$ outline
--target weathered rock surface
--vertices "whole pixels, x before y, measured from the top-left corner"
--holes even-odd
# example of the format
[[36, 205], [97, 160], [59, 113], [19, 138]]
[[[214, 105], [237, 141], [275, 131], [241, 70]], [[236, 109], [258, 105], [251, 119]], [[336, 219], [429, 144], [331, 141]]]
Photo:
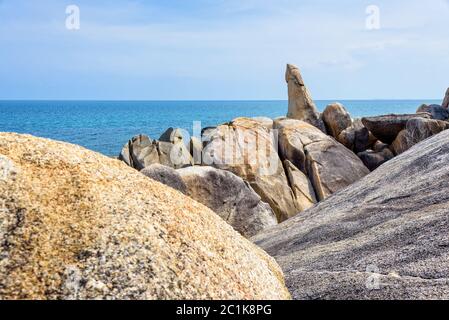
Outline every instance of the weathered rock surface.
[[335, 103], [328, 105], [321, 115], [327, 129], [327, 132], [335, 138], [337, 139], [341, 132], [351, 126], [352, 126], [352, 120], [350, 115], [342, 104], [338, 103]]
[[336, 139], [339, 142], [355, 153], [359, 153], [371, 148], [377, 140], [369, 130], [365, 127], [360, 119], [355, 119], [352, 125], [341, 132]]
[[268, 203], [276, 214], [279, 222], [287, 219], [297, 214], [299, 211], [296, 205], [293, 192], [289, 186], [284, 170], [276, 149], [273, 144], [274, 138], [270, 132], [258, 122], [254, 120], [246, 118], [238, 118], [229, 123], [220, 126], [209, 133], [208, 139], [209, 141], [203, 150], [203, 164], [232, 172], [246, 181], [250, 183], [251, 187], [257, 192], [264, 202]]
[[187, 187], [187, 194], [192, 198], [210, 208], [245, 237], [250, 237], [255, 235], [262, 230], [271, 226], [277, 225], [277, 221], [276, 216], [269, 205], [261, 201], [260, 196], [253, 190], [249, 184], [239, 177], [230, 172], [210, 167], [202, 167], [197, 166], [176, 170]]
[[432, 104], [434, 105], [429, 105], [423, 104], [417, 109], [417, 113], [421, 113], [425, 112], [430, 114], [432, 119], [441, 120], [448, 120], [449, 116], [449, 110], [446, 108], [441, 107], [443, 106]]
[[182, 130], [178, 128], [169, 128], [160, 136], [159, 141], [172, 143], [173, 144], [179, 143], [181, 142], [185, 143], [184, 140], [184, 138]]
[[288, 112], [287, 117], [290, 118], [304, 121], [311, 124], [326, 133], [326, 128], [314, 103], [309, 91], [306, 87], [298, 68], [298, 67], [288, 63], [285, 76], [288, 87]]
[[381, 151], [367, 150], [358, 154], [358, 156], [362, 161], [367, 168], [371, 171], [373, 171], [379, 167], [379, 166], [395, 157], [392, 151], [388, 148], [383, 148]]
[[392, 144], [392, 149], [396, 155], [403, 153], [414, 145], [424, 140], [445, 130], [449, 129], [449, 123], [444, 121], [429, 119], [417, 118], [413, 118], [408, 121], [404, 130], [402, 130], [398, 136]]
[[288, 160], [307, 175], [312, 183], [317, 197], [320, 201], [326, 198], [333, 193], [349, 185], [358, 180], [369, 172], [360, 159], [352, 152], [336, 141], [313, 126], [303, 121], [290, 119], [275, 121], [274, 127], [279, 131], [279, 152], [282, 160]]
[[442, 107], [448, 109], [449, 107], [449, 88], [448, 88], [445, 95], [442, 105]]
[[269, 130], [273, 129], [273, 119], [266, 117], [253, 117], [252, 119], [258, 122], [267, 129]]
[[403, 154], [391, 160], [366, 177], [309, 210], [287, 221], [256, 236], [253, 240], [278, 260], [286, 275], [287, 285], [295, 299], [449, 299], [449, 165], [449, 131], [445, 131], [415, 146]]
[[175, 169], [159, 164], [155, 163], [141, 170], [142, 174], [152, 179], [170, 187], [179, 191], [187, 195], [187, 188], [183, 181], [181, 176]]
[[[193, 161], [189, 151], [182, 140], [175, 143], [165, 141], [151, 140], [147, 135], [139, 135], [128, 141], [128, 143], [123, 147], [118, 159], [123, 161], [130, 166], [140, 171], [144, 168], [152, 164], [157, 163], [176, 168], [180, 168], [191, 165]], [[174, 134], [173, 136], [174, 141], [179, 141]], [[170, 140], [164, 133], [163, 138]]]
[[0, 137], [0, 172], [5, 172], [0, 181], [0, 299], [285, 299], [290, 296], [283, 283], [282, 272], [272, 258], [240, 235], [208, 208], [174, 190], [147, 178], [121, 162], [73, 145], [23, 135], [2, 133]]
[[427, 113], [421, 113], [419, 114], [415, 114], [399, 115], [393, 114], [389, 115], [385, 115], [374, 117], [368, 117], [362, 118], [362, 122], [365, 127], [378, 139], [385, 143], [390, 144], [395, 140], [400, 131], [404, 130], [408, 120], [418, 117], [426, 118], [430, 118], [430, 115]]
[[307, 176], [301, 171], [292, 164], [289, 160], [285, 160], [284, 165], [288, 180], [291, 187], [295, 196], [298, 208], [301, 212], [306, 210], [313, 206], [317, 201], [315, 193], [313, 186]]

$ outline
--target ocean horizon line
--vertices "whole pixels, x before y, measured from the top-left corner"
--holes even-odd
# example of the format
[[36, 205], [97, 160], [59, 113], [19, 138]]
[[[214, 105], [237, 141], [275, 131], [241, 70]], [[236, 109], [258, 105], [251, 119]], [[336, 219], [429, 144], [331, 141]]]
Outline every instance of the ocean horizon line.
[[[247, 102], [270, 101], [283, 101], [287, 102], [287, 99], [166, 99], [168, 100], [160, 99], [0, 99], [0, 102], [34, 102], [32, 101], [41, 102], [238, 102], [243, 101], [241, 102], [249, 101]], [[441, 100], [441, 98], [385, 98], [373, 99], [365, 98], [361, 99], [345, 98], [339, 98], [335, 99], [313, 99], [316, 101], [421, 101], [419, 100], [428, 101], [434, 101]]]

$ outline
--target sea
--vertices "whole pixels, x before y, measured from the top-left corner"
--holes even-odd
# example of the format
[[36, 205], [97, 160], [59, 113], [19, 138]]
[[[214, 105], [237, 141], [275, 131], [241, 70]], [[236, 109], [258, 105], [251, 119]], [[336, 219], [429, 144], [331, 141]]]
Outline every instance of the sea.
[[[194, 123], [204, 128], [228, 122], [237, 117], [254, 117], [263, 116], [273, 118], [286, 115], [288, 107], [287, 101], [280, 100], [266, 101], [112, 101], [12, 101], [0, 100], [0, 131], [32, 134], [36, 136], [54, 139], [80, 145], [108, 156], [117, 156], [125, 143], [132, 137], [139, 134], [147, 134], [153, 139], [157, 139], [167, 129], [171, 127], [184, 129], [188, 132], [192, 133]], [[421, 104], [441, 104], [439, 100], [343, 100], [337, 101], [344, 105], [353, 118], [395, 113], [399, 114], [414, 113]], [[327, 105], [336, 101], [318, 100], [314, 101], [321, 112]]]

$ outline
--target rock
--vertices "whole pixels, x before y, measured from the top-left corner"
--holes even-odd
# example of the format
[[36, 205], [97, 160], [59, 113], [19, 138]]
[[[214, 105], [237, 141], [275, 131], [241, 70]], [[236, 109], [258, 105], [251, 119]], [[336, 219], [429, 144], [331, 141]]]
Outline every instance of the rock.
[[394, 156], [394, 155], [388, 147], [386, 148], [385, 148], [380, 151], [367, 150], [358, 154], [358, 156], [362, 161], [367, 168], [371, 171], [373, 171], [379, 167], [379, 166], [395, 157]]
[[301, 171], [297, 168], [289, 161], [285, 159], [284, 165], [288, 180], [291, 187], [295, 196], [297, 205], [300, 211], [300, 212], [304, 211], [308, 209], [317, 203], [315, 192], [313, 186], [307, 176]]
[[445, 131], [425, 141], [386, 163], [371, 174], [312, 208], [278, 226], [264, 231], [252, 239], [276, 259], [285, 272], [287, 285], [294, 299], [348, 299], [352, 300], [369, 299], [394, 300], [401, 299], [449, 299], [449, 219], [449, 165], [449, 131]]
[[424, 140], [445, 130], [449, 129], [449, 123], [444, 121], [438, 120], [419, 118], [412, 118], [407, 122], [406, 127], [398, 136], [392, 144], [392, 149], [396, 155], [403, 153], [414, 145]]
[[191, 137], [189, 145], [190, 153], [192, 157], [194, 165], [198, 165], [202, 163], [202, 156], [203, 144], [201, 140], [199, 138], [195, 137]]
[[436, 104], [430, 105], [423, 104], [418, 108], [417, 113], [421, 113], [425, 112], [430, 114], [432, 119], [441, 120], [448, 120], [449, 118], [449, 113], [448, 109]]
[[119, 156], [119, 160], [123, 161], [130, 166], [138, 170], [140, 170], [154, 162], [156, 158], [158, 158], [157, 152], [154, 148], [152, 141], [148, 136], [144, 135], [139, 135], [134, 137], [125, 144]]
[[246, 118], [240, 118], [218, 127], [208, 136], [209, 141], [203, 150], [203, 165], [213, 166], [219, 169], [230, 171], [250, 183], [251, 187], [257, 192], [264, 202], [268, 203], [276, 214], [279, 222], [283, 221], [297, 214], [299, 211], [296, 205], [293, 192], [289, 186], [283, 167], [273, 143], [274, 137], [267, 129], [254, 120]]
[[175, 169], [159, 164], [155, 163], [143, 169], [141, 173], [150, 178], [179, 191], [187, 195], [187, 189], [180, 175]]
[[442, 104], [442, 107], [448, 109], [449, 107], [449, 87], [446, 92], [445, 97]]
[[352, 125], [352, 120], [350, 115], [342, 104], [338, 103], [334, 103], [329, 105], [328, 105], [321, 115], [322, 118], [327, 128], [327, 132], [335, 138], [339, 136], [342, 131], [346, 129]]
[[282, 273], [273, 259], [241, 236], [208, 208], [174, 190], [148, 178], [121, 162], [74, 145], [24, 135], [0, 133], [0, 153], [16, 170], [16, 175], [9, 174], [5, 180], [0, 180], [0, 257], [0, 299], [132, 299], [285, 299], [290, 296], [283, 283]]
[[253, 117], [252, 119], [256, 121], [261, 125], [267, 129], [269, 130], [273, 129], [273, 119], [266, 117]]
[[146, 135], [140, 135], [132, 138], [123, 148], [118, 159], [123, 161], [130, 166], [140, 171], [146, 167], [150, 166], [152, 164], [157, 163], [175, 168], [180, 168], [192, 165], [193, 162], [188, 149], [182, 141], [174, 144], [170, 142], [160, 141], [157, 140], [153, 141]]
[[405, 129], [406, 124], [408, 120], [418, 117], [426, 118], [430, 118], [430, 115], [426, 113], [422, 113], [418, 114], [396, 115], [395, 114], [379, 116], [375, 117], [368, 117], [362, 118], [362, 122], [365, 127], [378, 139], [385, 143], [390, 144], [394, 141], [401, 130]]
[[159, 141], [166, 142], [168, 142], [174, 144], [181, 142], [185, 143], [184, 141], [183, 130], [178, 128], [174, 129], [175, 128], [169, 128], [160, 136]]
[[302, 120], [315, 126], [325, 133], [326, 133], [326, 129], [317, 109], [311, 97], [310, 93], [305, 85], [299, 70], [296, 66], [288, 63], [286, 73], [286, 81], [288, 85], [288, 113], [287, 117], [293, 119]]
[[239, 177], [230, 172], [206, 166], [200, 167], [196, 166], [178, 170], [178, 173], [187, 187], [187, 194], [192, 198], [210, 208], [245, 237], [250, 237], [255, 235], [262, 230], [271, 226], [277, 225], [277, 220], [275, 215], [269, 205], [261, 201], [261, 199], [248, 183], [244, 181]]
[[377, 140], [374, 144], [373, 146], [373, 150], [376, 152], [382, 152], [384, 149], [389, 148], [389, 145], [386, 144], [382, 142]]
[[358, 180], [369, 172], [360, 159], [352, 152], [336, 141], [308, 123], [298, 120], [289, 119], [283, 120], [275, 121], [274, 128], [279, 130], [279, 153], [282, 160], [288, 160], [307, 175], [312, 183], [317, 197], [320, 201], [326, 198], [335, 192], [349, 185]]
[[336, 139], [345, 146], [356, 153], [359, 153], [371, 148], [377, 140], [371, 132], [365, 127], [360, 119], [355, 119], [352, 125], [341, 132]]

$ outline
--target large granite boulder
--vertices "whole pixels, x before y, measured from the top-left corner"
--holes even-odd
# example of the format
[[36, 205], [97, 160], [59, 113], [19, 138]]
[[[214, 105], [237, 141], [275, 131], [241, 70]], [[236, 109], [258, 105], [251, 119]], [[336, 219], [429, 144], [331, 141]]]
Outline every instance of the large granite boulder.
[[420, 114], [415, 114], [397, 115], [395, 114], [378, 116], [374, 117], [368, 117], [362, 118], [362, 122], [365, 127], [378, 139], [385, 143], [390, 144], [395, 140], [400, 131], [404, 130], [408, 120], [418, 117], [427, 118], [432, 117], [427, 113], [418, 113]]
[[273, 228], [267, 230], [252, 239], [259, 245], [276, 258], [286, 274], [287, 285], [295, 299], [449, 299], [449, 191], [449, 131], [445, 131], [415, 146], [403, 154], [391, 160], [366, 177], [309, 210]]
[[285, 78], [288, 85], [288, 112], [287, 117], [293, 119], [302, 120], [313, 125], [326, 133], [326, 129], [324, 124], [320, 117], [320, 115], [304, 82], [298, 67], [289, 63], [287, 66]]
[[403, 153], [414, 145], [424, 140], [445, 130], [449, 129], [449, 123], [445, 121], [435, 120], [431, 119], [417, 118], [411, 118], [407, 123], [405, 129], [400, 132], [395, 140], [391, 145], [392, 149], [396, 155]]
[[314, 189], [312, 184], [306, 175], [292, 164], [289, 160], [285, 160], [284, 163], [285, 170], [291, 188], [292, 188], [296, 201], [298, 208], [301, 212], [306, 210], [313, 206], [317, 201]]
[[159, 141], [166, 142], [168, 142], [174, 144], [182, 142], [185, 143], [184, 141], [183, 130], [179, 128], [169, 128], [160, 136]]
[[152, 179], [170, 187], [179, 191], [187, 195], [187, 188], [183, 181], [181, 175], [173, 168], [156, 163], [154, 163], [140, 171], [144, 175]]
[[251, 187], [257, 192], [264, 202], [268, 203], [276, 214], [279, 222], [287, 219], [297, 214], [299, 211], [296, 204], [293, 192], [289, 185], [281, 162], [274, 144], [275, 138], [273, 133], [268, 130], [257, 121], [246, 118], [238, 118], [229, 123], [221, 125], [214, 129], [208, 132], [207, 142], [203, 152], [203, 164], [232, 172], [246, 181], [250, 183]]
[[245, 237], [250, 237], [255, 235], [262, 230], [271, 226], [277, 225], [277, 221], [276, 216], [269, 205], [261, 201], [260, 197], [247, 182], [230, 172], [210, 167], [202, 167], [197, 166], [176, 170], [187, 187], [187, 195], [199, 202], [210, 208]]
[[322, 132], [315, 127], [303, 121], [290, 119], [282, 120], [275, 120], [274, 128], [278, 130], [279, 142], [279, 154], [283, 160], [288, 160], [307, 175], [312, 183], [318, 200], [323, 200], [335, 192], [349, 185], [358, 180], [369, 172], [360, 159], [352, 152], [332, 138]]
[[259, 124], [263, 126], [267, 129], [269, 130], [273, 129], [273, 119], [266, 117], [258, 116], [260, 117], [253, 117], [252, 119], [258, 122], [259, 122]]
[[355, 119], [352, 124], [352, 125], [345, 129], [338, 135], [337, 140], [339, 142], [355, 153], [359, 153], [371, 148], [377, 140], [369, 130], [365, 127], [360, 119]]
[[442, 105], [442, 107], [448, 109], [449, 107], [449, 88], [448, 88], [445, 95]]
[[352, 126], [352, 119], [350, 115], [342, 104], [338, 103], [334, 103], [327, 106], [321, 115], [322, 119], [324, 122], [327, 129], [327, 132], [335, 138], [338, 138], [341, 132], [348, 128], [348, 127]]
[[285, 299], [290, 297], [284, 285], [282, 272], [272, 258], [240, 235], [208, 208], [174, 190], [148, 178], [121, 162], [74, 145], [24, 135], [0, 133], [0, 172], [4, 173], [0, 180], [0, 299], [239, 299]]
[[430, 114], [432, 119], [440, 120], [444, 120], [445, 121], [449, 119], [449, 111], [448, 109], [436, 104], [430, 105], [423, 104], [417, 109], [417, 113], [421, 113], [425, 112]]
[[175, 143], [164, 141], [154, 140], [153, 142], [147, 135], [139, 135], [134, 137], [125, 144], [118, 158], [130, 166], [140, 171], [144, 168], [152, 164], [157, 163], [175, 168], [180, 168], [192, 165], [193, 161], [189, 151], [182, 140], [179, 141], [174, 135]]

